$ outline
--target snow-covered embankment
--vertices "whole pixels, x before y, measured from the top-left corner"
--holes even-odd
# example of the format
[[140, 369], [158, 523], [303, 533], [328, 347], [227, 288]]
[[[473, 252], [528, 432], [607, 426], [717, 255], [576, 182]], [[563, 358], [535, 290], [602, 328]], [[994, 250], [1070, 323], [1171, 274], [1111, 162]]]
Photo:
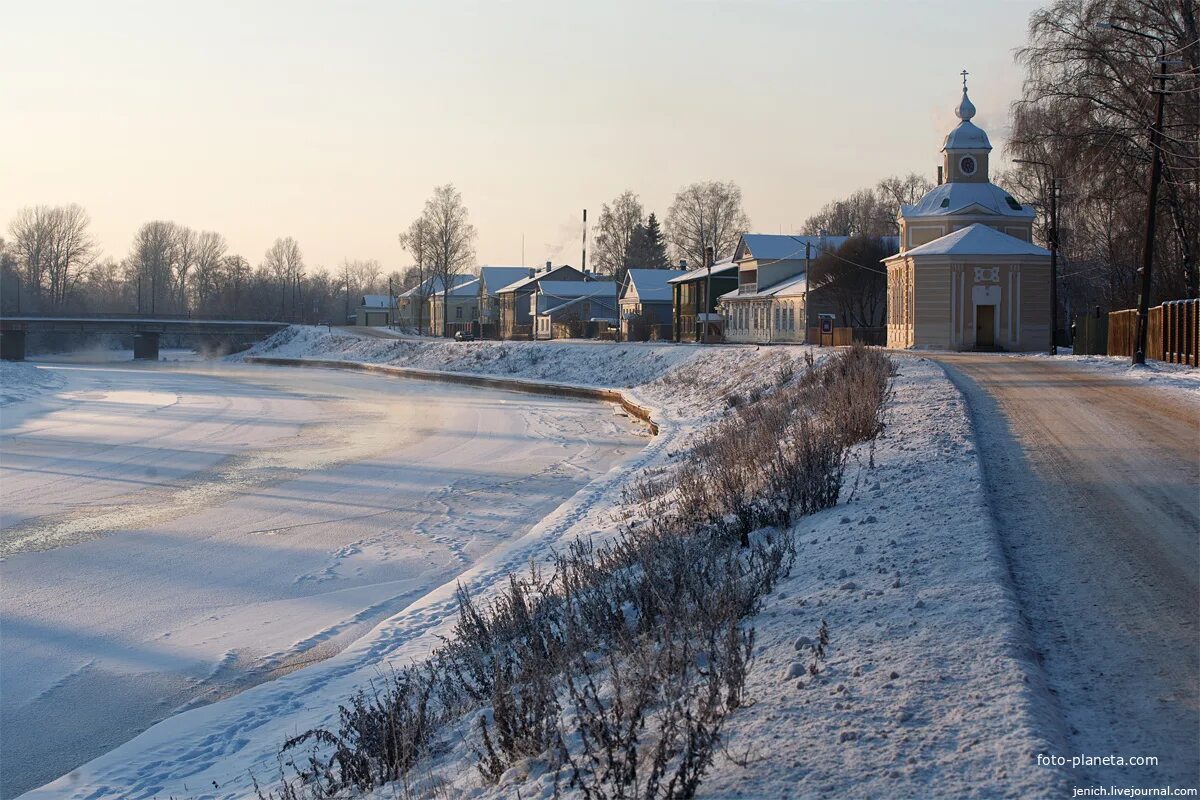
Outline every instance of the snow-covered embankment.
[[[758, 630], [757, 662], [747, 688], [753, 703], [728, 719], [726, 748], [700, 789], [703, 796], [1034, 796], [1044, 793], [1053, 777], [1032, 766], [1033, 753], [1045, 750], [1054, 721], [1037, 718], [1038, 674], [1022, 632], [985, 504], [968, 420], [961, 399], [937, 366], [923, 359], [900, 358], [887, 430], [875, 445], [873, 469], [869, 445], [860, 448], [838, 507], [801, 520], [796, 529], [802, 544], [794, 570], [753, 623]], [[252, 355], [329, 358], [617, 387], [653, 410], [664, 431], [628, 468], [608, 474], [579, 493], [525, 536], [460, 576], [475, 597], [485, 599], [503, 588], [504, 577], [571, 537], [612, 532], [621, 490], [638, 470], [668, 465], [703, 427], [724, 412], [726, 395], [768, 385], [781, 366], [802, 359], [803, 348], [714, 348], [580, 344], [396, 342], [306, 329], [254, 349]], [[147, 797], [172, 793], [215, 798], [246, 796], [249, 770], [268, 783], [277, 773], [276, 752], [287, 735], [335, 722], [337, 704], [389, 667], [425, 656], [455, 622], [454, 586], [449, 584], [414, 603], [328, 662], [304, 669], [220, 703], [172, 718], [53, 785], [36, 796]], [[828, 661], [818, 682], [803, 676], [802, 637], [813, 638], [824, 619], [832, 637]], [[470, 764], [459, 764], [460, 789], [483, 790]], [[512, 786], [489, 790], [502, 797]]]

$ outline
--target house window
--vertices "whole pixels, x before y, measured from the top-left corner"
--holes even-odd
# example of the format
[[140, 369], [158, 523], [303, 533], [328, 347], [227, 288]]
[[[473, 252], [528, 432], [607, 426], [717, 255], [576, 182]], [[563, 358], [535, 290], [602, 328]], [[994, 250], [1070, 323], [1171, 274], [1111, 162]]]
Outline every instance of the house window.
[[463, 310], [461, 306], [457, 306], [459, 307], [456, 307], [456, 319], [462, 319], [463, 313], [462, 315], [462, 310]]

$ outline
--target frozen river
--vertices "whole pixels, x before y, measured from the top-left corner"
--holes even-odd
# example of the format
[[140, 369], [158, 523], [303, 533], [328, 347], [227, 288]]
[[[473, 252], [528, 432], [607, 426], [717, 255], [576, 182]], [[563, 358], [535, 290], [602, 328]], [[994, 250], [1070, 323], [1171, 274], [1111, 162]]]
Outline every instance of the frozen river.
[[175, 711], [221, 698], [329, 656], [391, 614], [458, 574], [494, 548], [524, 532], [587, 483], [640, 449], [645, 440], [603, 405], [334, 371], [196, 363], [143, 365], [123, 364], [27, 364], [18, 377], [45, 386], [39, 395], [0, 406], [0, 796], [7, 798], [43, 783], [122, 743]]

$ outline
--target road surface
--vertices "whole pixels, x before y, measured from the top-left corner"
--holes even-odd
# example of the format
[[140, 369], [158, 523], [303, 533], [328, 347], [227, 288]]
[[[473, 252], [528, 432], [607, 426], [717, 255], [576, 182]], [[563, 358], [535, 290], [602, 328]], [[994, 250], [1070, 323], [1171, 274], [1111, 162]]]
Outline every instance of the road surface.
[[0, 796], [7, 798], [57, 777], [181, 709], [225, 697], [340, 651], [378, 623], [519, 536], [596, 477], [639, 450], [643, 443], [624, 420], [597, 404], [327, 370], [235, 365], [40, 364], [53, 387], [0, 409]]
[[1068, 772], [1077, 785], [1200, 787], [1200, 406], [1191, 395], [1105, 376], [1066, 361], [978, 354], [936, 356], [967, 396], [978, 439], [989, 502], [1008, 556], [1015, 587], [1043, 665], [1062, 727], [1063, 755], [1157, 757], [1157, 766], [1077, 768]]

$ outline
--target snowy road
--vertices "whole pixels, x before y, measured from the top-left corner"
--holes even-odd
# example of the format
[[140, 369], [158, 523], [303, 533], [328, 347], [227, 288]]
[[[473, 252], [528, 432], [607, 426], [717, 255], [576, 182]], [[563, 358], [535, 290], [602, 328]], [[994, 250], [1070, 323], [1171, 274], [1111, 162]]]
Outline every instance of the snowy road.
[[1057, 360], [964, 354], [938, 357], [967, 395], [979, 441], [989, 500], [1008, 556], [1021, 607], [1030, 624], [1063, 725], [1061, 755], [1157, 757], [1158, 766], [1080, 768], [1070, 772], [1076, 784], [1200, 787], [1200, 405], [1191, 394], [1133, 383]]
[[578, 490], [639, 449], [643, 441], [603, 406], [343, 372], [230, 365], [41, 365], [56, 378], [43, 396], [0, 407], [0, 762], [0, 796], [9, 797], [47, 781], [125, 741], [181, 707], [215, 700], [337, 652], [378, 622], [461, 572], [502, 543], [520, 535]]

